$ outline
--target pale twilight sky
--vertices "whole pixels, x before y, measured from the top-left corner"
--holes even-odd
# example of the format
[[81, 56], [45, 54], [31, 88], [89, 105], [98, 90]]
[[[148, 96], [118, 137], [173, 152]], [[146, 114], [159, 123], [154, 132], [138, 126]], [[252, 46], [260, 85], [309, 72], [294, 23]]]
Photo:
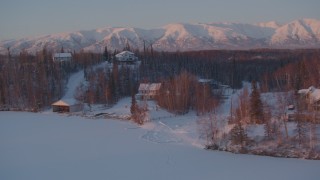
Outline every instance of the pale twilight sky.
[[160, 27], [166, 24], [180, 22], [189, 23], [200, 22], [204, 23], [225, 21], [230, 22], [253, 23], [270, 21], [274, 20], [281, 23], [303, 18], [311, 18], [320, 19], [320, 0], [0, 0], [0, 40], [33, 36], [44, 35], [53, 33], [77, 31], [78, 30], [89, 30], [107, 26], [118, 27], [128, 27], [153, 28]]

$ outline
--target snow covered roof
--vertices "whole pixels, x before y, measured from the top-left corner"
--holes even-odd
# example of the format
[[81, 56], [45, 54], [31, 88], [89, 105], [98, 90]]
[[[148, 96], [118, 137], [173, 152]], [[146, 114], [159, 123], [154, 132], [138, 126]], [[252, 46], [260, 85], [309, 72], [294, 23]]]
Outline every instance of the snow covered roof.
[[115, 55], [115, 56], [118, 61], [125, 61], [123, 62], [127, 61], [131, 61], [131, 62], [136, 60], [138, 59], [134, 54], [133, 52], [128, 51], [124, 51], [122, 52]]
[[307, 94], [308, 90], [309, 89], [302, 89], [298, 91], [298, 94], [302, 94], [303, 95]]
[[320, 100], [320, 89], [315, 88], [315, 87], [312, 86], [307, 89], [302, 89], [298, 91], [299, 94], [308, 95], [309, 98], [312, 103], [316, 102]]
[[150, 83], [152, 84], [148, 83], [141, 83], [139, 87], [139, 91], [156, 91], [160, 89], [161, 85], [161, 83]]
[[124, 51], [115, 55], [117, 56], [130, 55], [134, 55], [134, 53], [129, 51]]
[[201, 83], [211, 83], [212, 81], [212, 79], [198, 79], [198, 82]]
[[134, 55], [134, 53], [130, 51], [122, 51], [122, 52], [117, 54], [117, 55], [124, 54], [130, 54]]
[[72, 57], [71, 53], [54, 53], [53, 57], [56, 58], [71, 58]]
[[52, 106], [71, 106], [77, 104], [77, 101], [74, 99], [62, 99], [52, 104]]

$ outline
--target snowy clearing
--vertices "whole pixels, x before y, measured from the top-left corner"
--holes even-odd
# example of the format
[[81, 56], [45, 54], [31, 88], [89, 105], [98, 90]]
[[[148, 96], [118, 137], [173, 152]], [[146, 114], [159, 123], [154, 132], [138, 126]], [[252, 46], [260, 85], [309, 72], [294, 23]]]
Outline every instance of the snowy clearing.
[[265, 157], [250, 155], [243, 155], [214, 151], [207, 151], [191, 144], [186, 140], [189, 138], [178, 138], [167, 132], [171, 132], [183, 134], [189, 130], [182, 128], [178, 120], [168, 126], [166, 121], [162, 120], [139, 127], [131, 122], [115, 120], [97, 119], [93, 120], [62, 114], [55, 114], [50, 112], [40, 113], [12, 112], [0, 112], [0, 179], [9, 180], [67, 180], [78, 179], [129, 179], [133, 180], [150, 179], [156, 180], [165, 179], [243, 179], [247, 180], [254, 179], [266, 180], [275, 179], [303, 179], [314, 180], [319, 179], [320, 175], [319, 167], [320, 161]]

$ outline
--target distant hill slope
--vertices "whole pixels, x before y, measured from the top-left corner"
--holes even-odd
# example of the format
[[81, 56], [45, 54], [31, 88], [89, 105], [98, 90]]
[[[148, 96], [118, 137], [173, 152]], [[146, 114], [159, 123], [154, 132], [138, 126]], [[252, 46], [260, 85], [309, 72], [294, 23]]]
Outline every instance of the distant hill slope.
[[315, 19], [300, 19], [281, 25], [275, 22], [269, 22], [253, 24], [235, 23], [194, 23], [190, 24], [182, 23], [169, 24], [159, 28], [151, 29], [129, 28], [117, 28], [111, 27], [101, 28], [93, 30], [54, 34], [50, 35], [12, 40], [0, 41], [0, 53], [6, 53], [8, 46], [12, 53], [19, 53], [22, 49], [32, 53], [42, 50], [45, 46], [49, 49], [57, 51], [62, 47], [66, 50], [75, 51], [83, 50], [87, 51], [102, 52], [106, 45], [110, 49], [123, 49], [127, 42], [133, 48], [143, 49], [144, 45], [147, 47], [151, 45], [155, 50], [164, 51], [178, 51], [216, 49], [239, 49], [262, 48], [320, 48], [320, 21]]

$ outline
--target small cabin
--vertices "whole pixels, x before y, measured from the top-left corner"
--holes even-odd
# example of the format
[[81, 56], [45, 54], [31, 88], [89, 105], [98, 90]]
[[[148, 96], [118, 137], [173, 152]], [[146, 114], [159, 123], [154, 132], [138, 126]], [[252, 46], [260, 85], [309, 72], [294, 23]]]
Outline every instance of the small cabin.
[[133, 52], [128, 51], [124, 51], [115, 55], [116, 60], [120, 62], [136, 62], [138, 59]]
[[64, 113], [73, 112], [77, 112], [82, 110], [83, 109], [83, 105], [75, 100], [73, 99], [62, 99], [52, 104], [53, 113], [54, 112]]
[[141, 83], [139, 86], [137, 97], [139, 99], [149, 100], [150, 99], [154, 99], [159, 93], [161, 85], [161, 83]]
[[56, 62], [70, 62], [72, 59], [72, 54], [70, 53], [54, 53], [53, 56], [53, 61]]

